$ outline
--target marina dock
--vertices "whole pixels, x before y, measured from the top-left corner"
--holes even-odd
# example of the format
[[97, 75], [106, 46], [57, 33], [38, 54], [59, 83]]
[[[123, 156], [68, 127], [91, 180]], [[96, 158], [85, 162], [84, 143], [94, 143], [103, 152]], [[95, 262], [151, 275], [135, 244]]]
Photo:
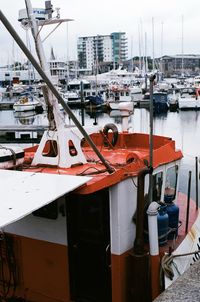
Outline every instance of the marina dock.
[[197, 261], [181, 276], [170, 286], [160, 295], [153, 301], [156, 302], [166, 302], [170, 301], [179, 302], [185, 301], [199, 302], [200, 300], [200, 291], [199, 287], [200, 281], [200, 261]]
[[16, 100], [16, 98], [4, 98], [0, 100], [0, 110], [6, 110], [13, 109], [13, 106]]
[[7, 125], [5, 126], [0, 126], [0, 143], [39, 143], [41, 139], [43, 133], [47, 128], [47, 126], [31, 125]]

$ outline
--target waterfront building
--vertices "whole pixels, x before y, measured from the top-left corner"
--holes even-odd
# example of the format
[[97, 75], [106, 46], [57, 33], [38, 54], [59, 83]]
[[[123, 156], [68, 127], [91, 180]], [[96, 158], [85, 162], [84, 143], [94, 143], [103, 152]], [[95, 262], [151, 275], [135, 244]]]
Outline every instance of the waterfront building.
[[94, 73], [101, 71], [101, 66], [103, 66], [107, 63], [108, 65], [112, 63], [112, 65], [117, 66], [127, 59], [128, 46], [127, 45], [127, 39], [124, 32], [114, 32], [109, 35], [86, 36], [78, 38], [77, 48], [78, 52], [78, 56], [79, 68], [87, 69]]
[[65, 83], [67, 79], [69, 76], [68, 67], [65, 61], [63, 60], [57, 59], [55, 55], [54, 54], [53, 48], [51, 48], [51, 52], [50, 59], [48, 62], [50, 70], [52, 80], [54, 84], [61, 83]]
[[165, 76], [179, 75], [186, 74], [194, 75], [199, 74], [200, 70], [200, 55], [198, 54], [196, 55], [192, 54], [178, 55], [180, 54], [172, 56], [166, 55], [159, 58], [157, 60], [159, 63], [160, 70], [164, 73]]
[[[9, 85], [17, 83], [29, 84], [40, 81], [41, 79], [40, 75], [35, 70], [32, 66], [32, 65], [27, 62], [26, 63], [18, 65], [17, 68], [15, 65], [17, 64], [7, 65], [3, 67], [0, 67], [0, 84], [3, 85]], [[47, 63], [50, 69], [50, 72], [52, 80], [54, 84], [63, 83], [67, 82], [67, 80], [70, 75], [68, 68], [70, 68], [70, 62], [68, 63], [61, 59], [57, 59], [52, 48], [50, 58]]]

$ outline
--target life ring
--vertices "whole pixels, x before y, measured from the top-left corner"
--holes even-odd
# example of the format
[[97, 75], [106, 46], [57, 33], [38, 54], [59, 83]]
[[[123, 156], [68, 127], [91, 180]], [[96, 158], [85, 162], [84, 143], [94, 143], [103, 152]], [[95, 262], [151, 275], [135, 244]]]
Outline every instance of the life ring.
[[[112, 130], [113, 133], [112, 138], [111, 145], [114, 147], [116, 145], [118, 138], [118, 129], [116, 125], [111, 123], [107, 124], [106, 124], [103, 129], [104, 136], [105, 134], [108, 139], [108, 131], [111, 130]], [[105, 140], [104, 145], [107, 146], [108, 146], [108, 144]]]

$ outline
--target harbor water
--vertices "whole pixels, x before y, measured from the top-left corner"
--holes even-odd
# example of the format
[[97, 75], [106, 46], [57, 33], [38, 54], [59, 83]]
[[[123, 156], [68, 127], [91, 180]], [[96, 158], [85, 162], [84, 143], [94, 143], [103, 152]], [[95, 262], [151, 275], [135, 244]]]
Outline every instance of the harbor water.
[[[181, 164], [181, 176], [179, 182], [179, 190], [187, 194], [188, 190], [188, 185], [189, 171], [191, 171], [191, 197], [196, 201], [196, 177], [195, 158], [198, 157], [198, 165], [199, 167], [200, 151], [200, 111], [184, 111], [170, 112], [170, 111], [160, 114], [155, 114], [153, 121], [153, 133], [157, 135], [163, 135], [172, 138], [176, 143], [176, 148], [182, 150], [184, 157]], [[48, 126], [47, 113], [38, 114], [34, 112], [22, 112], [17, 114], [11, 110], [2, 110], [0, 113], [0, 127], [23, 125]], [[99, 125], [103, 126], [108, 123], [115, 123], [120, 131], [121, 129], [121, 123], [122, 119], [119, 110], [113, 110], [109, 112], [100, 111], [87, 111], [83, 109], [72, 109], [77, 118], [82, 125], [88, 126]], [[130, 130], [136, 132], [149, 133], [149, 127], [150, 123], [149, 118], [149, 110], [144, 108], [135, 108], [134, 113], [129, 116], [129, 126]], [[71, 120], [69, 119], [67, 114], [62, 113], [65, 119], [67, 124], [73, 124]], [[199, 195], [200, 197], [200, 189], [198, 189]], [[199, 174], [198, 176], [198, 183], [199, 181]]]

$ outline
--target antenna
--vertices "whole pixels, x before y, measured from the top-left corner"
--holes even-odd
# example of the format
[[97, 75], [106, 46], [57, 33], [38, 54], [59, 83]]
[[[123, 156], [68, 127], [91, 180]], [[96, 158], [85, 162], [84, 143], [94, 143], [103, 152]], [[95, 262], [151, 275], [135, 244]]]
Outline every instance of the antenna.
[[51, 1], [45, 1], [45, 12], [48, 16], [48, 19], [51, 19], [52, 18], [53, 8], [53, 4], [52, 6]]
[[56, 18], [59, 19], [60, 19], [60, 8], [56, 7], [58, 8], [55, 8], [56, 12]]

